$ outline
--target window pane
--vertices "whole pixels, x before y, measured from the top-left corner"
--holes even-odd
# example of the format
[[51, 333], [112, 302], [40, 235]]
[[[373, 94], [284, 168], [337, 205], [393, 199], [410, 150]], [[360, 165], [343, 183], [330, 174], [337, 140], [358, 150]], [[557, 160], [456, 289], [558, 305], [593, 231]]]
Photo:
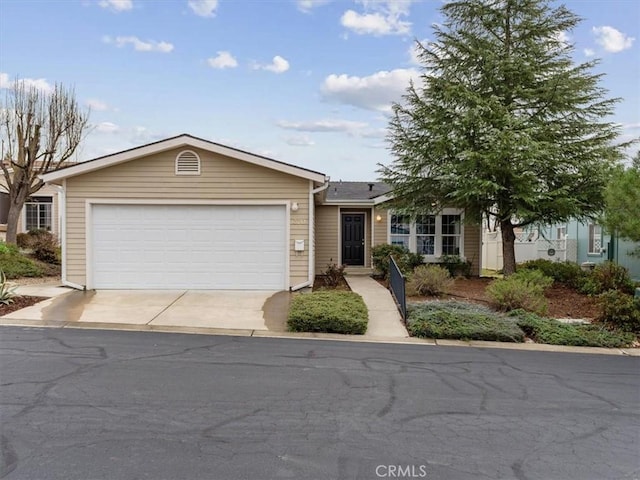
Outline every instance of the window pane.
[[410, 220], [409, 216], [403, 215], [391, 215], [391, 234], [409, 235], [410, 231]]
[[442, 215], [442, 235], [460, 235], [460, 215]]
[[25, 204], [26, 214], [26, 223], [25, 227], [27, 231], [37, 229], [38, 227], [38, 204], [30, 203]]
[[424, 255], [434, 255], [435, 251], [435, 236], [417, 236], [417, 253]]
[[408, 250], [409, 246], [409, 237], [407, 236], [392, 236], [391, 239], [391, 244], [394, 245], [398, 245], [406, 247]]
[[435, 216], [431, 215], [422, 215], [417, 217], [416, 222], [416, 233], [419, 235], [435, 235], [436, 221]]
[[51, 220], [52, 222], [51, 214], [51, 210], [52, 204], [39, 204], [39, 228], [49, 230], [51, 230]]
[[596, 254], [600, 254], [602, 247], [601, 230], [601, 226], [592, 224], [589, 227], [589, 253]]
[[460, 255], [460, 236], [443, 236], [442, 240], [443, 244], [442, 249], [442, 255]]

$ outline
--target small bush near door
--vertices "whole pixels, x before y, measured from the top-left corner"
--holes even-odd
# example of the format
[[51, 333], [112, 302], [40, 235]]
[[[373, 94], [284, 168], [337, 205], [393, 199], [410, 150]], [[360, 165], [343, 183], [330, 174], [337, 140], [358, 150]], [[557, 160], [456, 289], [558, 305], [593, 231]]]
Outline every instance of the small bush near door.
[[438, 296], [444, 293], [450, 288], [454, 281], [451, 276], [448, 270], [442, 267], [435, 265], [423, 265], [417, 267], [409, 277], [407, 284], [407, 294], [411, 296], [419, 295], [432, 296]]
[[424, 263], [421, 255], [410, 252], [406, 247], [399, 245], [381, 244], [372, 248], [372, 261], [375, 269], [385, 280], [388, 276], [389, 272], [389, 257], [393, 256], [403, 274], [408, 275], [418, 266]]
[[368, 320], [368, 311], [361, 296], [353, 292], [335, 291], [320, 291], [311, 293], [299, 295], [292, 300], [287, 322], [288, 330], [298, 332], [316, 332], [350, 334], [364, 334], [367, 328]]

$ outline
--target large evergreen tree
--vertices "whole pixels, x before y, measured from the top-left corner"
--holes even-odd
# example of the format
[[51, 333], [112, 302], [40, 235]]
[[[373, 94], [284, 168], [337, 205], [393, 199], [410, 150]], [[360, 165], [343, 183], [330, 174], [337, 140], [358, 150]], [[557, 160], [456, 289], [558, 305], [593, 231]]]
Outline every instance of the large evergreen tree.
[[505, 275], [515, 272], [514, 228], [539, 223], [552, 223], [594, 215], [603, 206], [603, 191], [611, 166], [621, 159], [624, 145], [614, 145], [620, 128], [608, 119], [618, 99], [606, 98], [607, 92], [598, 84], [602, 75], [592, 72], [597, 61], [575, 64], [571, 57], [574, 47], [565, 42], [566, 34], [578, 24], [579, 18], [563, 6], [553, 7], [548, 0], [462, 0], [445, 4], [441, 9], [445, 22], [434, 27], [434, 41], [420, 46], [422, 69], [420, 84], [410, 86], [402, 103], [394, 105], [394, 115], [390, 123], [390, 143], [395, 158], [390, 165], [380, 167], [381, 179], [394, 187], [395, 208], [406, 213], [418, 214], [448, 206], [464, 207], [467, 219], [479, 221], [484, 215], [498, 221], [502, 234]]

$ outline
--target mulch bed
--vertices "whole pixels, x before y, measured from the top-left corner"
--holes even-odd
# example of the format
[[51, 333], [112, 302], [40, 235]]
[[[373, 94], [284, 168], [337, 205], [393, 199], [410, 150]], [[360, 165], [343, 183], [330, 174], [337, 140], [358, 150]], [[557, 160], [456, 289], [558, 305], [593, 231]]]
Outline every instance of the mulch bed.
[[[555, 318], [594, 319], [599, 313], [599, 309], [595, 300], [572, 289], [563, 285], [555, 284], [545, 293], [548, 303], [547, 317]], [[456, 278], [453, 286], [448, 294], [437, 298], [439, 299], [453, 299], [488, 305], [488, 299], [485, 294], [485, 289], [494, 278]], [[431, 297], [409, 297], [408, 301], [418, 302], [435, 298]]]
[[316, 275], [313, 286], [313, 291], [321, 289], [333, 289], [337, 290], [352, 291], [344, 278], [342, 278], [337, 286], [328, 286], [326, 282], [326, 277], [322, 275]]
[[21, 296], [13, 298], [13, 303], [7, 305], [3, 304], [0, 304], [0, 316], [3, 316], [26, 307], [28, 307], [47, 299], [47, 297], [27, 296]]

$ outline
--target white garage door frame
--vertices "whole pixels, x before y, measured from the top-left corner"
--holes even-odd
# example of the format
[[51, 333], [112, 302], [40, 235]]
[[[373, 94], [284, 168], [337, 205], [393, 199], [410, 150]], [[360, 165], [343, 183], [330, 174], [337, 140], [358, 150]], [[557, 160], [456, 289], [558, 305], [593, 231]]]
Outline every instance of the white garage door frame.
[[184, 199], [124, 199], [93, 198], [85, 200], [85, 243], [86, 251], [85, 255], [86, 261], [85, 269], [86, 273], [86, 290], [93, 290], [95, 286], [93, 276], [93, 205], [156, 205], [167, 206], [176, 205], [187, 206], [191, 205], [198, 206], [285, 206], [285, 230], [286, 245], [285, 258], [285, 289], [290, 290], [290, 250], [291, 238], [290, 231], [291, 201], [287, 200], [206, 200]]

